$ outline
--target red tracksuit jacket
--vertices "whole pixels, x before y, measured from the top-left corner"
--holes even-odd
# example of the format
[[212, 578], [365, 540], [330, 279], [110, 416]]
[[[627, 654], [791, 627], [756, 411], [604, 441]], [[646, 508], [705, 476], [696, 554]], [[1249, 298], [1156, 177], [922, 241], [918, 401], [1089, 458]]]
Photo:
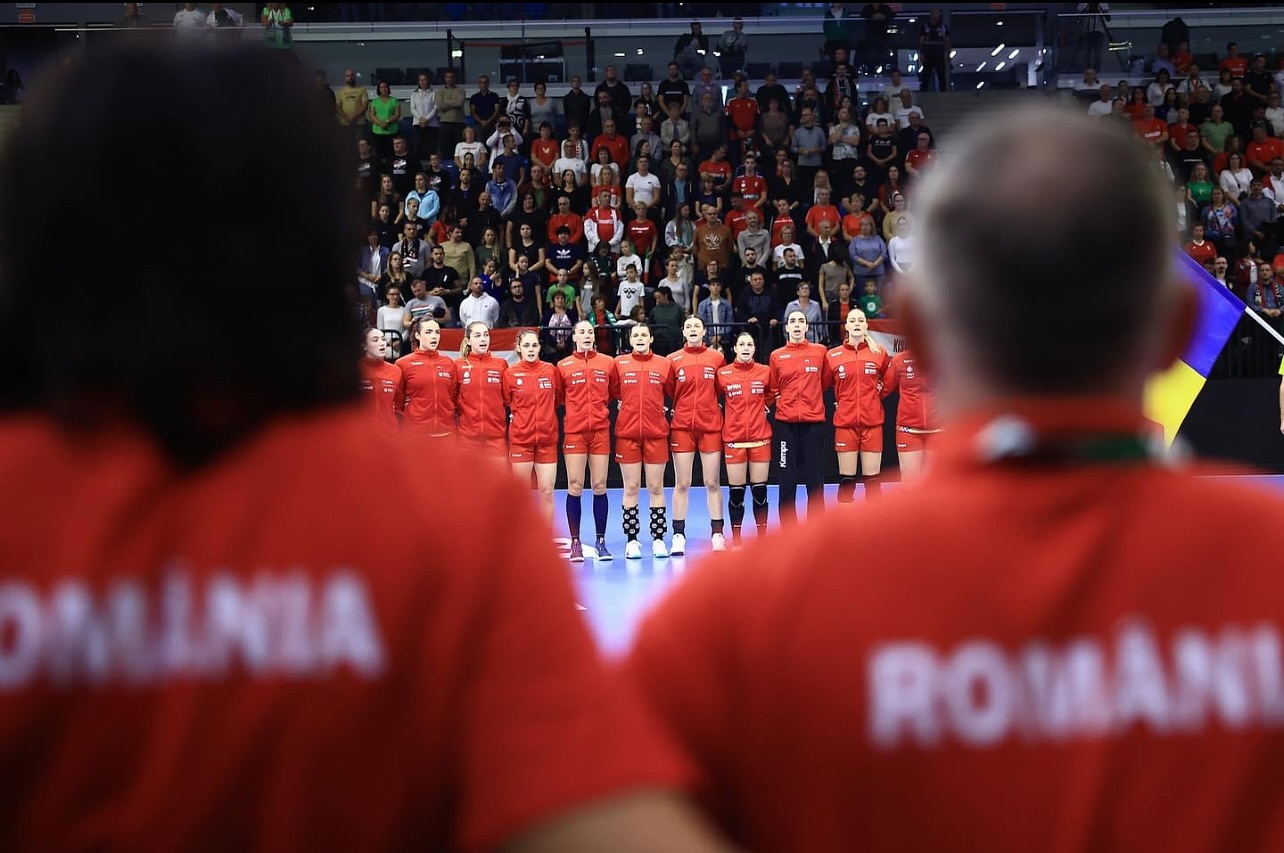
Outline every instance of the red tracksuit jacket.
[[520, 362], [506, 371], [503, 383], [503, 396], [511, 412], [509, 427], [509, 441], [514, 445], [543, 447], [557, 445], [559, 435], [556, 408], [563, 403], [562, 376], [554, 365], [541, 361], [530, 364]]
[[672, 428], [699, 433], [715, 433], [722, 429], [723, 415], [718, 405], [717, 372], [726, 364], [722, 352], [701, 346], [696, 348], [685, 347], [668, 357], [674, 369], [673, 408]]
[[403, 403], [404, 427], [407, 431], [435, 434], [454, 432], [456, 425], [455, 411], [458, 382], [453, 360], [437, 351], [417, 351], [398, 360], [395, 365], [402, 370], [401, 390], [398, 396]]
[[778, 421], [794, 423], [823, 422], [826, 417], [823, 394], [827, 384], [825, 370], [827, 352], [822, 345], [805, 341], [798, 344], [789, 343], [773, 352], [770, 357], [771, 382], [778, 395], [776, 417]]
[[668, 438], [669, 424], [665, 416], [664, 407], [665, 397], [673, 397], [674, 375], [673, 364], [666, 358], [652, 353], [645, 356], [630, 354], [617, 357], [615, 361], [619, 384], [618, 393], [620, 404], [616, 424], [616, 436], [634, 439]]
[[885, 419], [882, 400], [886, 393], [884, 389], [891, 364], [891, 357], [885, 349], [874, 354], [863, 341], [856, 349], [847, 342], [827, 353], [827, 374], [835, 392], [836, 406], [833, 421], [834, 427], [861, 428], [881, 426]]

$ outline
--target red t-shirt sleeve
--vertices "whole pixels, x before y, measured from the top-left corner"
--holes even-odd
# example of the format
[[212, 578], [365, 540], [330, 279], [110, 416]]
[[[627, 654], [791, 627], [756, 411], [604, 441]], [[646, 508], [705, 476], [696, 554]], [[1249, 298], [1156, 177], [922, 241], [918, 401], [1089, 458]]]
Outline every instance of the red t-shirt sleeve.
[[506, 507], [505, 536], [465, 545], [474, 568], [487, 575], [475, 585], [472, 606], [460, 616], [461, 628], [469, 634], [470, 661], [457, 698], [459, 781], [457, 843], [466, 850], [491, 850], [511, 838], [603, 796], [640, 788], [682, 788], [691, 775], [624, 682], [602, 664], [583, 621], [577, 615], [569, 576], [551, 546], [547, 529], [525, 493], [507, 482], [481, 505]]

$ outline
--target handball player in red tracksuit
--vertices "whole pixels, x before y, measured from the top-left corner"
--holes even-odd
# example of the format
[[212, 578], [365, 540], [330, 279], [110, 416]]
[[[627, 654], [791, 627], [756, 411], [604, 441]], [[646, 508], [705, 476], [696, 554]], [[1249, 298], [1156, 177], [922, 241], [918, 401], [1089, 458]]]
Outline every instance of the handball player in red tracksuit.
[[896, 443], [898, 454], [898, 462], [902, 483], [918, 478], [929, 461], [928, 455], [941, 431], [934, 396], [923, 376], [921, 368], [911, 350], [907, 349], [893, 356], [885, 394], [900, 390], [896, 421]]
[[673, 495], [673, 534], [671, 554], [680, 555], [686, 551], [685, 527], [695, 454], [699, 452], [705, 489], [708, 514], [711, 521], [711, 550], [725, 550], [720, 482], [722, 445], [722, 411], [718, 404], [717, 371], [726, 364], [722, 352], [705, 346], [705, 325], [698, 316], [685, 319], [683, 326], [684, 347], [668, 357], [674, 367], [673, 417], [669, 442], [675, 470], [675, 483]]
[[401, 406], [400, 396], [401, 369], [386, 361], [387, 345], [382, 331], [376, 328], [368, 328], [364, 334], [365, 356], [361, 361], [361, 371], [362, 391], [368, 395], [377, 423], [388, 432], [397, 432], [399, 428], [398, 414]]
[[441, 328], [437, 320], [425, 316], [413, 327], [413, 336], [417, 349], [395, 363], [402, 372], [399, 399], [402, 405], [402, 423], [404, 431], [436, 440], [447, 440], [456, 436], [456, 400], [458, 384], [454, 361], [439, 351]]
[[541, 345], [538, 332], [528, 329], [519, 334], [516, 346], [521, 360], [504, 373], [503, 396], [511, 414], [509, 425], [509, 463], [521, 483], [529, 484], [532, 468], [535, 473], [541, 509], [551, 528], [553, 509], [553, 494], [556, 476], [559, 432], [557, 409], [563, 402], [561, 374], [555, 366], [540, 359]]
[[670, 555], [663, 539], [666, 531], [664, 484], [664, 476], [668, 455], [669, 424], [665, 412], [665, 397], [672, 398], [674, 371], [669, 359], [653, 353], [651, 329], [643, 323], [630, 329], [631, 353], [617, 357], [615, 361], [618, 383], [619, 407], [616, 424], [616, 458], [620, 466], [624, 484], [622, 506], [624, 531], [627, 537], [625, 559], [641, 559], [642, 553], [638, 537], [641, 530], [638, 503], [643, 474], [649, 496], [650, 524], [653, 557], [662, 558]]
[[800, 476], [807, 487], [809, 516], [813, 517], [824, 508], [824, 459], [822, 435], [826, 415], [823, 394], [827, 384], [825, 370], [827, 354], [824, 346], [807, 341], [808, 322], [803, 312], [794, 310], [786, 318], [786, 345], [772, 352], [770, 359], [771, 383], [776, 392], [775, 438], [776, 460], [779, 471], [778, 513], [782, 524], [796, 520], [796, 491]]
[[459, 416], [459, 432], [462, 439], [480, 449], [484, 455], [507, 460], [508, 449], [507, 434], [507, 420], [503, 392], [503, 378], [508, 368], [507, 361], [490, 354], [490, 329], [484, 322], [475, 321], [467, 325], [460, 358], [455, 362], [458, 381], [457, 405]]
[[755, 361], [756, 345], [754, 334], [743, 330], [737, 337], [734, 345], [735, 361], [717, 371], [717, 388], [724, 404], [723, 427], [724, 457], [727, 467], [729, 485], [729, 509], [733, 544], [739, 543], [745, 510], [746, 475], [752, 492], [754, 518], [759, 537], [765, 534], [768, 520], [767, 484], [770, 464], [772, 431], [767, 416], [767, 409], [774, 396], [770, 367]]
[[568, 482], [565, 504], [568, 529], [571, 540], [569, 558], [571, 562], [583, 562], [585, 555], [580, 539], [580, 530], [585, 467], [589, 469], [596, 537], [595, 558], [609, 561], [613, 558], [606, 546], [605, 535], [608, 518], [607, 478], [611, 452], [609, 404], [617, 395], [617, 376], [613, 357], [597, 352], [595, 330], [591, 321], [581, 320], [573, 329], [574, 353], [558, 362], [565, 400], [563, 448]]
[[838, 502], [849, 503], [853, 501], [857, 480], [857, 463], [863, 473], [866, 499], [879, 494], [879, 478], [882, 460], [884, 411], [882, 403], [892, 358], [869, 334], [867, 318], [861, 309], [851, 309], [845, 322], [846, 339], [843, 344], [829, 351], [827, 358], [827, 374], [834, 389], [836, 407], [833, 419], [835, 448], [840, 478], [838, 494]]

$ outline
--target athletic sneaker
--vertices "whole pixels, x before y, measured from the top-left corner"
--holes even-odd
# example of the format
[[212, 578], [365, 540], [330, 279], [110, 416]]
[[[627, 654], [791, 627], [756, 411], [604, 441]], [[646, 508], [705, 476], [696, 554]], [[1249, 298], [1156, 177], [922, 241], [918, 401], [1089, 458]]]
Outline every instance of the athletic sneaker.
[[581, 545], [581, 548], [584, 560], [595, 560], [598, 556], [597, 550], [592, 546]]
[[581, 544], [579, 538], [573, 538], [570, 543], [568, 557], [569, 561], [573, 563], [584, 562], [584, 556]]
[[658, 558], [666, 558], [670, 556], [670, 552], [662, 539], [657, 539], [652, 541], [652, 549], [653, 557]]
[[626, 544], [625, 553], [625, 558], [631, 560], [640, 560], [642, 557], [642, 550], [639, 540], [631, 540]]
[[726, 543], [723, 534], [719, 533], [713, 533], [711, 539], [711, 550], [716, 552], [726, 550]]
[[[685, 553], [685, 549], [686, 539], [684, 534], [679, 533], [675, 533], [672, 538], [672, 549], [668, 552], [675, 556], [682, 555]], [[663, 545], [663, 541], [659, 541], [659, 544]]]
[[607, 549], [606, 544], [604, 540], [599, 540], [595, 548], [596, 552], [596, 559], [602, 561], [609, 561], [613, 560], [613, 556]]

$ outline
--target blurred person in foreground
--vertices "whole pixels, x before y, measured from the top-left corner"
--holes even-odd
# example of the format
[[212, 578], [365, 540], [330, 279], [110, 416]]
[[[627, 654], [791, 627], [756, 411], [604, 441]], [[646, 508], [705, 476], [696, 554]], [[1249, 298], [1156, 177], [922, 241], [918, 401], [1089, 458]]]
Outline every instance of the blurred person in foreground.
[[[7, 141], [2, 171], [0, 324], [6, 380], [0, 388], [0, 483], [4, 483], [0, 556], [0, 849], [545, 850], [713, 850], [673, 790], [684, 780], [684, 767], [602, 666], [575, 611], [570, 584], [529, 498], [503, 471], [434, 451], [430, 486], [412, 449], [370, 427], [355, 354], [360, 338], [344, 295], [355, 225], [341, 140], [316, 113], [304, 79], [262, 48], [205, 52], [187, 44], [181, 53], [143, 48], [71, 64], [29, 103], [22, 125]], [[105, 289], [86, 283], [73, 294], [95, 331], [50, 348], [32, 321], [38, 260], [68, 223], [64, 188], [36, 184], [65, 156], [80, 164], [76, 180], [111, 214], [86, 239]], [[151, 252], [132, 251], [130, 234], [152, 205], [146, 186], [173, 175], [172, 145], [190, 154], [182, 181], [203, 200], [188, 216], [163, 221]], [[158, 350], [178, 266], [188, 270], [204, 296], [178, 350]], [[267, 281], [295, 306], [309, 345], [264, 352], [280, 330], [260, 299]], [[463, 494], [506, 511], [507, 536], [489, 536], [483, 516], [455, 510]], [[414, 494], [413, 503], [390, 515], [372, 494]], [[258, 177], [263, 160], [292, 163], [268, 188]], [[310, 251], [281, 254], [278, 238]], [[146, 105], [135, 97], [144, 86], [158, 97]]]
[[[734, 841], [756, 851], [925, 850], [1284, 850], [1284, 776], [1276, 769], [1284, 738], [1281, 559], [1242, 532], [1243, 517], [1279, 518], [1284, 502], [1277, 494], [1159, 461], [1142, 405], [1146, 378], [1173, 363], [1191, 335], [1196, 297], [1173, 269], [1168, 195], [1127, 135], [1073, 113], [1038, 109], [1000, 116], [970, 139], [919, 191], [922, 262], [902, 280], [900, 320], [947, 414], [936, 464], [923, 478], [880, 501], [840, 510], [697, 567], [643, 625], [627, 667], [703, 773], [703, 803]], [[1027, 193], [1030, 186], [1049, 187], [1063, 203], [1050, 207]], [[853, 531], [872, 538], [853, 553]], [[1045, 285], [1033, 299], [1027, 283], [1036, 277]]]

